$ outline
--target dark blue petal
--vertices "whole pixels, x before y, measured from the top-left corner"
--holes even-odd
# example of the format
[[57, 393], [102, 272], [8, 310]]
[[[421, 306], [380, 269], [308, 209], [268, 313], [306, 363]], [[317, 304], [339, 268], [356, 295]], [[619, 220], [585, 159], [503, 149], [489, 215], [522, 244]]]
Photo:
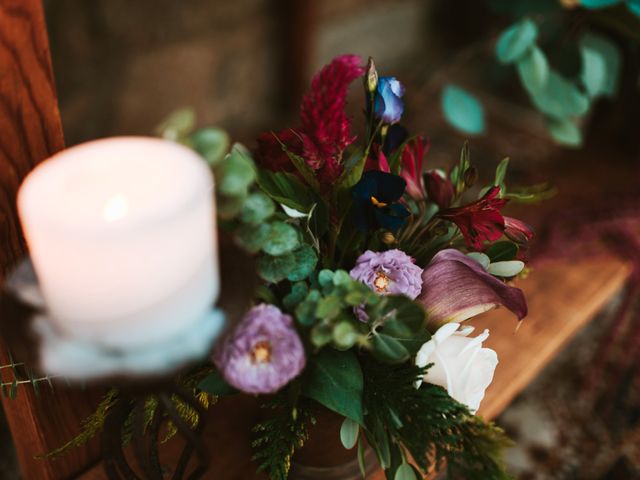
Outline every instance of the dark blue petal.
[[370, 201], [370, 197], [378, 195], [378, 184], [379, 180], [376, 176], [371, 174], [376, 172], [370, 171], [364, 173], [358, 183], [353, 187], [352, 192], [352, 196], [356, 199], [366, 200], [368, 202]]
[[388, 173], [382, 172], [376, 172], [382, 174], [378, 181], [378, 194], [377, 199], [386, 203], [391, 203], [400, 199], [404, 193], [406, 188], [406, 182], [402, 177]]
[[400, 205], [394, 205], [391, 207], [400, 207], [402, 211], [401, 215], [395, 215], [393, 211], [396, 209], [383, 210], [378, 208], [375, 212], [375, 217], [376, 221], [380, 227], [394, 232], [396, 231], [404, 225], [406, 218], [409, 214], [409, 213], [405, 208]]
[[383, 153], [387, 156], [389, 156], [406, 141], [409, 137], [409, 133], [407, 129], [399, 124], [394, 124], [389, 127], [385, 140], [383, 148]]

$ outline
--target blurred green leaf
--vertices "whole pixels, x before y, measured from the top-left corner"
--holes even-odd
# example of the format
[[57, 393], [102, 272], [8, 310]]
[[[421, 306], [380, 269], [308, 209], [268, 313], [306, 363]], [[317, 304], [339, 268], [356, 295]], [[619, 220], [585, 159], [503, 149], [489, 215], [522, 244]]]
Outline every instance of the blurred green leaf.
[[597, 9], [610, 7], [623, 2], [623, 0], [580, 0], [580, 6], [589, 9]]
[[409, 359], [410, 354], [401, 341], [388, 335], [381, 333], [374, 335], [372, 339], [373, 355], [382, 362], [394, 364], [401, 363]]
[[194, 110], [190, 108], [183, 108], [170, 113], [161, 123], [156, 129], [156, 134], [161, 137], [168, 140], [179, 142], [183, 141], [194, 129], [196, 121], [196, 116]]
[[588, 33], [580, 39], [580, 46], [583, 64], [581, 78], [588, 93], [592, 96], [603, 95], [611, 97], [616, 94], [621, 64], [621, 56], [618, 47], [612, 42], [603, 36], [591, 33]]
[[417, 480], [416, 474], [415, 474], [414, 470], [411, 465], [407, 463], [402, 463], [398, 468], [395, 473], [393, 480]]
[[307, 187], [303, 185], [297, 177], [289, 173], [283, 172], [273, 172], [263, 169], [258, 169], [257, 183], [264, 192], [277, 202], [301, 212], [308, 213], [311, 207], [314, 203], [313, 196]]
[[490, 258], [492, 263], [494, 262], [514, 260], [517, 255], [518, 249], [517, 245], [509, 241], [501, 241], [491, 245], [486, 249], [485, 254]]
[[538, 32], [536, 24], [528, 18], [523, 19], [506, 29], [500, 36], [496, 44], [496, 55], [499, 61], [505, 64], [511, 63], [518, 60], [522, 56], [533, 46], [536, 40]]
[[293, 284], [291, 290], [288, 294], [283, 297], [283, 304], [286, 309], [292, 310], [299, 304], [304, 300], [308, 293], [308, 285], [304, 282], [300, 281]]
[[256, 225], [262, 223], [274, 214], [275, 210], [275, 206], [272, 200], [265, 194], [261, 192], [254, 192], [248, 196], [245, 202], [239, 219], [245, 223]]
[[295, 267], [295, 258], [293, 254], [289, 253], [277, 256], [265, 255], [260, 256], [257, 261], [257, 269], [259, 276], [268, 282], [275, 283], [283, 281]]
[[216, 174], [217, 187], [220, 194], [233, 196], [236, 195], [246, 194], [248, 187], [256, 180], [256, 173], [255, 166], [247, 149], [239, 144], [235, 144], [230, 153], [226, 155], [224, 159], [220, 164]]
[[556, 119], [550, 118], [546, 120], [546, 127], [550, 134], [557, 143], [567, 147], [580, 147], [582, 144], [582, 135], [579, 128], [574, 121], [567, 119]]
[[510, 159], [511, 158], [507, 157], [500, 162], [496, 168], [494, 184], [501, 187], [501, 195], [505, 193], [505, 189], [504, 182], [508, 167]]
[[299, 244], [299, 239], [297, 230], [292, 226], [286, 223], [277, 221], [270, 224], [268, 235], [268, 239], [262, 246], [262, 250], [266, 253], [273, 256], [278, 256], [293, 251]]
[[536, 91], [542, 88], [546, 85], [549, 75], [549, 66], [547, 58], [544, 54], [535, 44], [530, 50], [517, 61], [516, 67], [521, 80], [526, 89], [531, 92]]
[[230, 144], [230, 140], [228, 135], [224, 130], [216, 128], [205, 128], [195, 132], [191, 137], [191, 143], [194, 149], [204, 157], [211, 166], [218, 165], [228, 151]]
[[264, 245], [269, 241], [270, 227], [269, 223], [264, 223], [257, 226], [249, 225], [243, 226], [237, 231], [236, 236], [238, 243], [249, 252], [255, 253], [261, 250]]
[[310, 245], [305, 243], [292, 252], [295, 260], [295, 266], [288, 275], [287, 279], [293, 282], [303, 280], [313, 273], [317, 264], [318, 260], [317, 254]]
[[454, 85], [447, 85], [442, 92], [441, 104], [444, 115], [447, 121], [455, 128], [466, 134], [475, 135], [480, 134], [485, 132], [485, 126], [484, 111], [482, 106], [476, 98], [461, 88]]
[[508, 261], [500, 261], [491, 263], [487, 269], [488, 273], [493, 275], [507, 278], [515, 276], [521, 272], [524, 267], [524, 262], [517, 260], [512, 260]]
[[548, 80], [544, 87], [531, 93], [531, 98], [536, 107], [544, 113], [554, 118], [562, 119], [570, 117], [578, 117], [584, 115], [587, 111], [590, 105], [589, 98], [575, 85], [554, 71], [550, 71]]
[[341, 425], [340, 432], [340, 436], [341, 442], [345, 449], [352, 449], [356, 444], [358, 440], [359, 432], [359, 426], [356, 422], [349, 418], [345, 418]]
[[236, 389], [227, 383], [218, 371], [213, 371], [204, 378], [198, 385], [199, 389], [212, 395], [229, 395], [239, 393]]

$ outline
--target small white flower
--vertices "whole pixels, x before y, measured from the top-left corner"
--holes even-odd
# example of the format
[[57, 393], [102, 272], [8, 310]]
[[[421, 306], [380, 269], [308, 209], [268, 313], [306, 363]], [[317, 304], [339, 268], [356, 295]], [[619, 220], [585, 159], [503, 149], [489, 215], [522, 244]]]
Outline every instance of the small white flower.
[[485, 330], [482, 334], [473, 338], [467, 337], [475, 328], [468, 326], [459, 330], [460, 323], [447, 323], [438, 329], [431, 339], [422, 346], [416, 355], [415, 364], [420, 367], [433, 363], [422, 380], [417, 382], [416, 387], [419, 387], [422, 381], [444, 387], [452, 398], [468, 406], [473, 414], [477, 411], [484, 396], [486, 388], [491, 384], [498, 361], [496, 351], [482, 347], [482, 342], [489, 338], [489, 331]]

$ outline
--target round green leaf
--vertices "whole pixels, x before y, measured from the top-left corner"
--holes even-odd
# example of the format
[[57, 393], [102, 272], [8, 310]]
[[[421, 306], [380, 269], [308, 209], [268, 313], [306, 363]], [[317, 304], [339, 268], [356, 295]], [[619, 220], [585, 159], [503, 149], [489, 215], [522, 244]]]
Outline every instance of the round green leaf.
[[523, 84], [528, 91], [537, 91], [545, 86], [549, 75], [549, 65], [546, 56], [535, 44], [529, 51], [518, 60], [517, 65], [517, 70]]
[[356, 444], [358, 439], [359, 431], [359, 427], [358, 423], [349, 418], [345, 418], [341, 425], [340, 434], [340, 438], [341, 442], [345, 449], [349, 450], [353, 448]]
[[265, 245], [269, 238], [270, 228], [270, 224], [262, 224], [257, 226], [249, 225], [243, 227], [239, 229], [236, 235], [237, 240], [240, 245], [251, 253], [255, 253], [262, 249], [263, 245]]
[[216, 179], [219, 192], [225, 195], [237, 195], [245, 193], [250, 185], [255, 181], [256, 175], [255, 167], [252, 160], [244, 148], [236, 145], [229, 154], [227, 154], [219, 166], [219, 170], [216, 170]]
[[315, 270], [318, 259], [316, 253], [311, 246], [307, 244], [304, 244], [292, 252], [295, 258], [295, 266], [286, 278], [291, 281], [298, 281], [306, 279]]
[[358, 334], [355, 329], [353, 325], [348, 321], [343, 321], [334, 327], [333, 334], [333, 340], [336, 346], [342, 349], [349, 349], [357, 342], [358, 338]]
[[547, 120], [546, 125], [549, 132], [555, 141], [562, 145], [569, 147], [580, 147], [582, 143], [582, 135], [580, 130], [574, 122], [568, 119], [551, 119], [553, 118]]
[[257, 271], [261, 278], [268, 282], [276, 283], [286, 278], [287, 276], [295, 266], [295, 257], [290, 253], [286, 253], [278, 256], [264, 255], [260, 256], [257, 261]]
[[590, 9], [598, 9], [610, 7], [623, 2], [623, 0], [580, 0], [580, 5], [585, 8]]
[[484, 111], [482, 106], [478, 100], [466, 91], [454, 85], [447, 85], [444, 89], [442, 94], [441, 103], [443, 113], [447, 121], [455, 128], [466, 134], [474, 135], [484, 133], [485, 127]]
[[418, 480], [413, 469], [410, 464], [404, 463], [398, 467], [394, 476], [394, 480]]
[[510, 261], [501, 261], [490, 264], [487, 270], [489, 273], [493, 275], [507, 278], [512, 277], [518, 274], [522, 271], [524, 267], [524, 262], [517, 260], [512, 260]]
[[299, 244], [298, 233], [294, 227], [284, 222], [273, 222], [270, 226], [268, 241], [263, 244], [262, 248], [265, 253], [275, 256], [281, 255], [293, 251]]
[[506, 64], [516, 61], [533, 45], [536, 39], [538, 31], [536, 24], [528, 18], [525, 18], [510, 27], [502, 33], [497, 42], [496, 47], [496, 55], [499, 61]]
[[255, 192], [248, 196], [244, 204], [240, 217], [243, 222], [255, 225], [260, 223], [272, 216], [275, 211], [275, 205], [271, 199], [265, 194], [261, 192]]
[[470, 252], [466, 254], [466, 255], [481, 264], [482, 267], [486, 270], [487, 270], [491, 262], [490, 263], [490, 258], [485, 254], [481, 252]]
[[554, 118], [561, 119], [569, 117], [578, 117], [584, 115], [588, 110], [590, 103], [588, 96], [583, 93], [578, 87], [554, 71], [550, 71], [547, 82], [544, 87], [538, 90], [530, 92], [532, 100], [538, 109], [544, 113]]
[[193, 146], [207, 161], [212, 166], [217, 165], [223, 159], [229, 148], [230, 142], [229, 136], [224, 130], [216, 128], [206, 128], [196, 131], [191, 137], [191, 141]]
[[[610, 40], [605, 37], [591, 33], [589, 33], [581, 38], [580, 43], [583, 64], [582, 71], [582, 80], [587, 90], [590, 95], [604, 95], [610, 97], [616, 94], [621, 62], [621, 58], [619, 48]], [[602, 64], [603, 72], [599, 72]], [[603, 73], [603, 78], [599, 78], [601, 73]]]
[[580, 50], [582, 59], [582, 65], [581, 78], [588, 93], [591, 97], [595, 97], [603, 91], [607, 82], [607, 76], [606, 63], [600, 52], [585, 45], [582, 45]]
[[182, 141], [192, 131], [196, 122], [196, 116], [194, 110], [190, 108], [184, 108], [172, 112], [156, 129], [156, 133], [163, 138], [174, 141]]

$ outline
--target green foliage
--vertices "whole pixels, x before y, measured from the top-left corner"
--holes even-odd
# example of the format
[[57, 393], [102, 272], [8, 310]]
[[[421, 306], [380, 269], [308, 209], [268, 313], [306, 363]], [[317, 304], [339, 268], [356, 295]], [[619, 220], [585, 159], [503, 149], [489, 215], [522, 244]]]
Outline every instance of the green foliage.
[[484, 253], [490, 258], [491, 262], [507, 261], [515, 259], [517, 255], [518, 251], [518, 246], [514, 243], [510, 241], [501, 241], [493, 244], [488, 247]]
[[221, 396], [235, 394], [239, 392], [227, 383], [217, 370], [213, 370], [200, 381], [197, 386], [199, 390], [200, 390], [214, 396]]
[[340, 429], [340, 438], [341, 442], [345, 449], [351, 449], [356, 446], [359, 436], [359, 427], [358, 423], [349, 418], [345, 418]]
[[453, 85], [447, 85], [442, 92], [441, 104], [444, 115], [447, 121], [454, 127], [464, 133], [474, 135], [484, 133], [486, 129], [485, 125], [484, 112], [482, 105], [475, 97], [460, 87]]
[[194, 110], [190, 108], [183, 108], [175, 111], [170, 114], [156, 127], [155, 132], [158, 136], [168, 140], [170, 140], [182, 143], [188, 143], [188, 137], [194, 129], [196, 121], [196, 116]]
[[505, 64], [511, 63], [518, 60], [529, 51], [530, 47], [535, 43], [537, 37], [538, 31], [536, 24], [528, 18], [524, 18], [510, 27], [501, 34], [496, 44], [496, 55], [499, 61]]
[[303, 382], [302, 395], [317, 401], [324, 406], [360, 424], [364, 422], [364, 417], [362, 404], [363, 380], [361, 368], [357, 357], [352, 350], [340, 351], [330, 348], [325, 348], [316, 355], [309, 358]]
[[300, 181], [297, 177], [289, 173], [283, 172], [273, 172], [263, 169], [259, 169], [258, 172], [257, 182], [260, 188], [274, 200], [289, 207], [302, 212], [308, 212], [315, 202], [312, 193]]
[[583, 65], [581, 77], [587, 91], [591, 97], [596, 97], [600, 95], [608, 97], [614, 97], [617, 91], [618, 79], [621, 67], [621, 56], [618, 47], [610, 40], [600, 35], [592, 33], [588, 33], [581, 38], [579, 44], [582, 57]]
[[197, 131], [191, 135], [190, 141], [192, 146], [198, 153], [204, 157], [210, 166], [214, 167], [220, 163], [229, 149], [230, 145], [230, 140], [228, 135], [225, 131], [218, 128], [209, 127]]
[[255, 453], [251, 460], [259, 462], [258, 471], [266, 473], [271, 480], [286, 480], [291, 466], [291, 459], [295, 451], [303, 446], [308, 437], [308, 426], [315, 424], [315, 419], [312, 414], [309, 402], [300, 399], [295, 407], [291, 407], [283, 396], [277, 396], [263, 407], [274, 411], [269, 417], [256, 425], [253, 430], [257, 436], [256, 440], [252, 443]]
[[265, 194], [261, 192], [254, 192], [249, 195], [246, 200], [241, 211], [240, 220], [245, 223], [251, 225], [257, 225], [263, 222], [272, 216], [275, 212], [275, 206], [272, 200]]
[[568, 147], [579, 147], [582, 143], [582, 134], [575, 121], [568, 119], [559, 119], [549, 118], [546, 122], [546, 126], [549, 133], [556, 142]]
[[511, 444], [502, 431], [495, 426], [470, 413], [466, 407], [452, 399], [443, 388], [431, 385], [424, 385], [419, 389], [414, 388], [414, 381], [424, 375], [425, 370], [409, 364], [404, 364], [392, 367], [383, 367], [377, 362], [365, 359], [363, 363], [364, 381], [365, 422], [369, 439], [389, 473], [397, 475], [397, 471], [406, 472], [403, 449], [408, 450], [416, 464], [425, 472], [432, 466], [439, 468], [445, 464], [450, 478], [463, 478], [469, 480], [500, 480], [509, 478], [505, 471], [500, 456], [502, 449]]
[[520, 79], [523, 84], [528, 91], [536, 91], [544, 88], [548, 80], [550, 67], [546, 57], [540, 48], [535, 45], [517, 61], [516, 66]]

